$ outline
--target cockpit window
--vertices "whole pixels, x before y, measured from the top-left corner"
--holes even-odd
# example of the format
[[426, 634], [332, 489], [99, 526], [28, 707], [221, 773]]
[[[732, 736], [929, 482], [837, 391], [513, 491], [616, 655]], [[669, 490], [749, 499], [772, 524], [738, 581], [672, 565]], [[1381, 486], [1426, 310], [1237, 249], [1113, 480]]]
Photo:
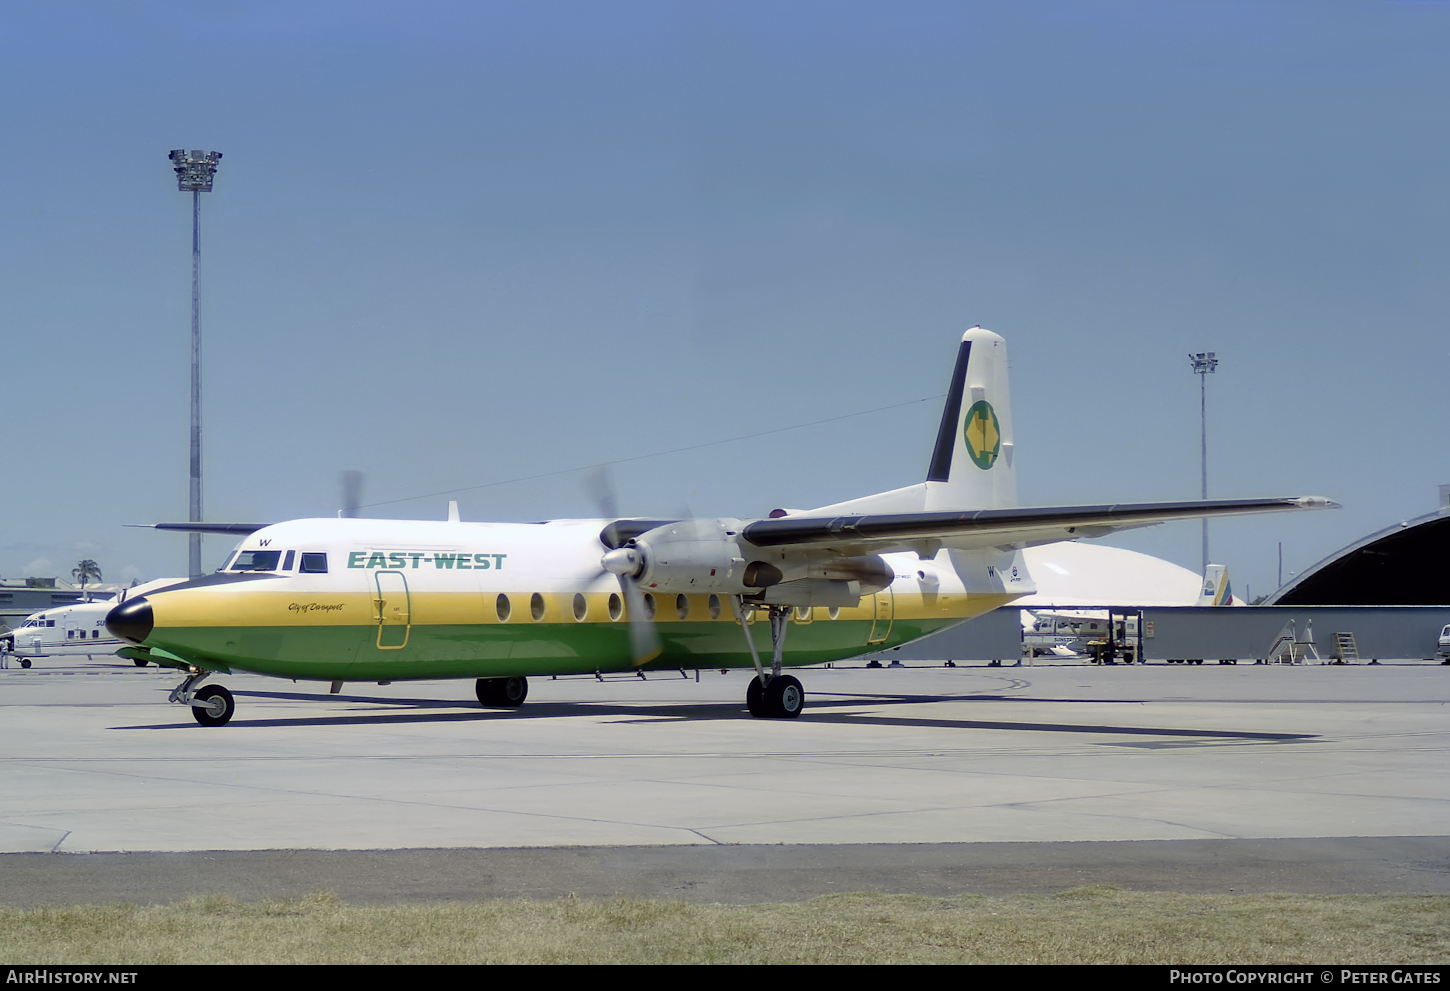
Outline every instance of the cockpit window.
[[326, 553], [310, 553], [304, 552], [301, 557], [300, 573], [324, 574], [328, 572], [327, 557]]
[[228, 570], [235, 571], [276, 571], [281, 555], [281, 551], [275, 550], [260, 550], [256, 551], [241, 551]]

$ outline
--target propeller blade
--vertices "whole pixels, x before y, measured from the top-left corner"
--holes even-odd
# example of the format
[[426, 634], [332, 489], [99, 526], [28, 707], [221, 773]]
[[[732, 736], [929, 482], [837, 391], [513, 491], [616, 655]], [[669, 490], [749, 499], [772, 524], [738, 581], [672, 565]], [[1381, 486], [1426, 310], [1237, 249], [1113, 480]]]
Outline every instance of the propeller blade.
[[609, 464], [602, 464], [585, 472], [581, 479], [581, 485], [596, 507], [601, 518], [615, 518], [619, 516], [616, 492]]
[[634, 577], [620, 574], [619, 579], [625, 597], [628, 613], [633, 665], [639, 667], [653, 660], [662, 653], [662, 644], [645, 600], [645, 596]]
[[[627, 609], [633, 666], [639, 667], [658, 657], [664, 649], [646, 603], [645, 594], [635, 580], [645, 564], [638, 548], [626, 545], [608, 550], [601, 560], [601, 570], [617, 575]], [[596, 505], [602, 518], [618, 518], [618, 506], [611, 471], [606, 463], [584, 473], [581, 483]]]
[[365, 477], [364, 473], [354, 470], [342, 471], [340, 478], [342, 497], [342, 511], [340, 515], [344, 518], [359, 518]]

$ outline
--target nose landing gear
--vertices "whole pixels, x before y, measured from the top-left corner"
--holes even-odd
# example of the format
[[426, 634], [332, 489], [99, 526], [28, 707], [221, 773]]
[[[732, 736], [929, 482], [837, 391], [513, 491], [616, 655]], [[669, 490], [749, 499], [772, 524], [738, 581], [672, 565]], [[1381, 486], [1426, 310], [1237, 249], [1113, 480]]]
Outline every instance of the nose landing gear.
[[205, 669], [191, 668], [187, 678], [170, 693], [167, 701], [189, 705], [196, 721], [203, 726], [222, 726], [229, 722], [236, 710], [233, 696], [225, 687], [218, 685], [209, 685], [193, 691], [193, 686], [213, 673]]

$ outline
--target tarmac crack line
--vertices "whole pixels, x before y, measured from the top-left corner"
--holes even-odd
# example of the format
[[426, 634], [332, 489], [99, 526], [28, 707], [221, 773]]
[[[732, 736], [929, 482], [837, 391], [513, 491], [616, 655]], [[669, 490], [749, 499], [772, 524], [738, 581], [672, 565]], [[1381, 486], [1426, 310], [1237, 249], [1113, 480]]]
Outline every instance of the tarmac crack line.
[[[689, 827], [671, 824], [649, 823], [631, 820], [597, 816], [571, 816], [560, 813], [469, 805], [436, 801], [431, 802], [412, 799], [327, 791], [312, 789], [308, 790], [233, 782], [198, 782], [185, 778], [173, 778], [157, 775], [140, 775], [111, 771], [74, 771], [83, 774], [101, 774], [121, 778], [164, 781], [192, 786], [201, 785], [211, 787], [262, 792], [281, 798], [292, 796], [307, 796], [338, 801], [360, 801], [383, 805], [439, 809], [586, 823], [597, 823], [642, 829], [683, 830], [690, 831]], [[147, 808], [157, 812], [175, 812], [175, 806], [141, 806], [132, 811]], [[40, 814], [55, 816], [73, 814], [73, 810], [59, 810]]]

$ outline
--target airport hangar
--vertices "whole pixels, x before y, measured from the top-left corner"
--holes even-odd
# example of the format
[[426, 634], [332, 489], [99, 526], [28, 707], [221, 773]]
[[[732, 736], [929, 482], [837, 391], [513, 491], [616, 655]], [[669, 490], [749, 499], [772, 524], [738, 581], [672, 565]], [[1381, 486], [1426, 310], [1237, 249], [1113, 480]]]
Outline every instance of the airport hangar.
[[[1259, 605], [1236, 608], [1191, 605], [1198, 593], [1196, 575], [1164, 561], [1121, 549], [1075, 542], [1027, 549], [1029, 567], [1039, 592], [963, 625], [874, 657], [892, 661], [1015, 659], [1022, 656], [1021, 610], [1038, 608], [1089, 609], [1136, 617], [1142, 634], [1142, 656], [1148, 661], [1268, 661], [1282, 636], [1297, 637], [1297, 655], [1324, 660], [1435, 660], [1439, 633], [1450, 621], [1450, 485], [1441, 486], [1437, 511], [1378, 530], [1329, 555], [1289, 581]], [[1343, 633], [1353, 635], [1344, 648], [1336, 641]]]

